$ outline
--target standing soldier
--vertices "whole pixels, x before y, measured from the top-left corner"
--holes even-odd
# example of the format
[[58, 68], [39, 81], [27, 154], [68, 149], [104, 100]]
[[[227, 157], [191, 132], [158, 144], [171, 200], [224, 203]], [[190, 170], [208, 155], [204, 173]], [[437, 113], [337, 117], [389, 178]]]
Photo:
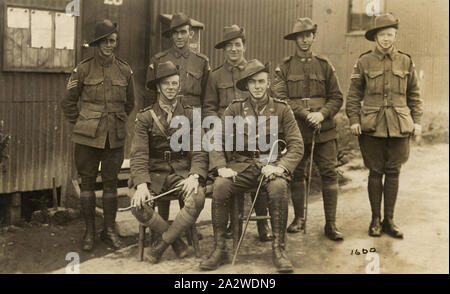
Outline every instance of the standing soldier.
[[[132, 212], [139, 221], [162, 235], [152, 247], [149, 257], [152, 263], [158, 263], [170, 243], [179, 258], [186, 256], [187, 247], [180, 238], [187, 229], [194, 224], [204, 205], [205, 197], [203, 187], [199, 187], [199, 182], [204, 183], [207, 175], [207, 165], [208, 155], [202, 151], [173, 151], [170, 136], [178, 130], [169, 127], [171, 120], [178, 116], [187, 117], [190, 122], [191, 135], [190, 142], [192, 142], [192, 120], [193, 112], [191, 107], [182, 103], [182, 99], [177, 97], [180, 89], [180, 78], [178, 70], [172, 62], [168, 61], [157, 65], [155, 76], [150, 78], [148, 86], [152, 89], [158, 91], [157, 103], [139, 112], [136, 119], [135, 134], [133, 141], [131, 155], [131, 176], [132, 186], [137, 189], [132, 200], [133, 208]], [[180, 211], [171, 225], [156, 212], [145, 201], [159, 193], [173, 189], [178, 186], [183, 186], [178, 196], [184, 199], [184, 206]]]
[[[375, 48], [362, 54], [356, 63], [353, 70], [349, 92], [346, 104], [346, 111], [350, 121], [351, 132], [359, 137], [360, 149], [366, 166], [370, 171], [368, 181], [368, 192], [372, 213], [372, 219], [369, 229], [369, 235], [376, 237], [381, 236], [381, 231], [385, 232], [395, 238], [403, 238], [403, 234], [393, 222], [394, 209], [398, 191], [401, 165], [405, 163], [409, 156], [409, 141], [412, 134], [420, 137], [421, 131], [422, 103], [414, 63], [409, 55], [399, 50], [394, 46], [397, 36], [399, 20], [391, 14], [385, 14], [376, 17], [372, 28], [367, 31], [365, 35], [366, 39], [376, 43]], [[384, 219], [381, 225], [381, 202], [384, 193]], [[385, 177], [383, 186], [383, 173]]]
[[[233, 25], [224, 27], [223, 39], [216, 44], [215, 48], [224, 50], [226, 58], [225, 63], [213, 70], [209, 76], [206, 88], [203, 109], [204, 116], [216, 116], [221, 117], [226, 107], [234, 100], [239, 100], [248, 96], [248, 92], [239, 90], [236, 86], [236, 82], [240, 79], [242, 73], [247, 62], [244, 56], [246, 49], [246, 41], [244, 28], [237, 25]], [[258, 220], [257, 223], [259, 237], [261, 241], [271, 241], [273, 238], [269, 231], [267, 220]], [[255, 207], [255, 211], [258, 216], [262, 216], [267, 215], [267, 199], [266, 195], [260, 195]], [[230, 229], [227, 232], [231, 231], [232, 225], [230, 225]]]
[[[192, 29], [190, 18], [183, 13], [178, 13], [173, 15], [169, 29], [164, 34], [170, 36], [173, 46], [169, 49], [159, 53], [152, 57], [147, 73], [146, 81], [149, 82], [153, 74], [154, 68], [157, 64], [170, 61], [179, 67], [180, 83], [180, 88], [181, 99], [184, 105], [195, 107], [201, 107], [205, 88], [210, 68], [209, 61], [205, 55], [195, 52], [190, 49], [190, 40], [195, 32]], [[164, 219], [168, 220], [170, 202], [160, 202], [158, 209]], [[153, 104], [156, 100], [157, 92], [149, 88], [150, 100]]]
[[317, 26], [308, 18], [299, 18], [294, 25], [292, 33], [286, 35], [283, 39], [296, 41], [296, 55], [287, 57], [275, 70], [275, 79], [272, 90], [276, 97], [286, 98], [293, 110], [305, 143], [305, 154], [294, 174], [294, 180], [291, 186], [292, 200], [295, 214], [295, 218], [288, 228], [288, 233], [296, 233], [304, 229], [304, 205], [306, 190], [306, 167], [311, 152], [313, 133], [316, 129], [315, 146], [313, 154], [314, 161], [318, 167], [322, 181], [322, 191], [326, 222], [325, 227], [325, 235], [333, 241], [343, 240], [343, 234], [339, 232], [335, 224], [338, 192], [338, 175], [336, 170], [337, 162], [337, 137], [335, 116], [343, 104], [343, 98], [334, 68], [328, 59], [318, 55], [313, 54], [311, 48], [316, 36]]
[[[237, 139], [232, 152], [212, 151], [212, 166], [217, 169], [218, 175], [214, 184], [212, 208], [215, 248], [208, 258], [199, 265], [202, 270], [212, 270], [229, 261], [224, 236], [226, 227], [229, 202], [231, 195], [240, 195], [249, 189], [256, 188], [261, 176], [265, 176], [262, 188], [266, 190], [269, 196], [269, 210], [271, 218], [272, 231], [274, 238], [272, 245], [273, 253], [273, 262], [279, 272], [291, 272], [293, 268], [286, 251], [286, 230], [288, 207], [288, 182], [303, 154], [303, 140], [291, 109], [286, 102], [270, 97], [267, 93], [269, 85], [269, 69], [257, 60], [249, 61], [236, 86], [241, 91], [249, 91], [251, 97], [246, 97], [240, 100], [234, 100], [226, 109], [222, 120], [225, 125], [225, 118], [242, 119], [241, 123], [248, 122], [248, 128], [237, 122], [232, 134], [225, 134], [226, 127], [224, 125], [222, 139], [243, 135], [243, 142], [244, 146], [240, 146]], [[264, 152], [249, 146], [251, 141], [255, 142], [260, 134], [266, 138], [275, 136], [286, 141], [287, 153], [267, 165], [262, 157]], [[277, 117], [276, 129], [268, 134], [261, 133], [260, 126], [252, 135], [250, 121], [260, 122], [258, 118], [265, 117], [266, 130], [273, 129], [269, 126], [269, 122], [273, 117]], [[240, 152], [240, 147], [245, 147]], [[265, 153], [266, 159], [269, 152]]]
[[[114, 55], [118, 40], [117, 25], [108, 20], [96, 23], [94, 40], [90, 42], [89, 46], [94, 47], [94, 56], [83, 61], [74, 69], [67, 85], [67, 94], [61, 103], [66, 119], [74, 125], [72, 139], [75, 144], [74, 150], [76, 167], [81, 178], [80, 191], [81, 212], [86, 224], [86, 231], [82, 241], [82, 249], [89, 251], [93, 248], [95, 236], [95, 186], [99, 163], [101, 163], [101, 173], [103, 185], [103, 194], [104, 228], [100, 238], [116, 249], [122, 245], [115, 231], [115, 220], [117, 209], [117, 176], [120, 170], [124, 157], [124, 147], [126, 135], [126, 121], [134, 106], [135, 98], [133, 72], [128, 64]], [[80, 101], [80, 108], [76, 105]]]

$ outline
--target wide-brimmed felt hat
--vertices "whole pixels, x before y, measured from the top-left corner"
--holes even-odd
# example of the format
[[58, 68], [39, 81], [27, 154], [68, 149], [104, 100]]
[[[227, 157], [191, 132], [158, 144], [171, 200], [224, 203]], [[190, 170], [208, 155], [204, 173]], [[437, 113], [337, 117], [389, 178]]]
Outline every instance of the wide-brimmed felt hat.
[[265, 72], [269, 73], [269, 64], [265, 64], [265, 65], [260, 61], [256, 59], [255, 59], [248, 61], [243, 71], [242, 70], [241, 78], [237, 81], [236, 86], [239, 90], [243, 91], [247, 91], [247, 80], [254, 75], [261, 72]]
[[170, 61], [166, 61], [168, 62], [159, 63], [151, 73], [152, 73], [152, 75], [149, 79], [147, 83], [147, 87], [150, 89], [156, 90], [156, 84], [160, 82], [162, 79], [175, 75], [179, 75], [179, 67], [174, 65], [174, 63]]
[[393, 15], [389, 13], [387, 14], [379, 15], [374, 18], [371, 28], [367, 30], [365, 34], [365, 38], [370, 41], [375, 41], [375, 36], [377, 32], [381, 29], [383, 29], [391, 27], [398, 29], [399, 23], [399, 19]]
[[215, 49], [220, 49], [224, 48], [226, 44], [230, 41], [234, 39], [239, 38], [245, 39], [245, 32], [244, 28], [237, 26], [239, 25], [234, 24], [230, 26], [225, 26], [223, 30], [223, 36], [222, 40], [215, 45]]
[[95, 45], [95, 43], [113, 33], [117, 33], [117, 29], [118, 27], [116, 23], [114, 23], [107, 19], [104, 19], [104, 20], [97, 22], [95, 26], [95, 31], [94, 38], [89, 42], [89, 46]]
[[309, 18], [298, 18], [295, 23], [293, 27], [292, 32], [284, 36], [285, 41], [286, 40], [295, 40], [297, 35], [302, 32], [311, 31], [315, 33], [316, 31], [317, 33], [317, 24], [313, 23], [313, 21]]
[[162, 33], [166, 35], [170, 35], [176, 28], [186, 25], [191, 25], [191, 20], [187, 15], [182, 12], [180, 12], [173, 15], [170, 24], [169, 29], [168, 29]]

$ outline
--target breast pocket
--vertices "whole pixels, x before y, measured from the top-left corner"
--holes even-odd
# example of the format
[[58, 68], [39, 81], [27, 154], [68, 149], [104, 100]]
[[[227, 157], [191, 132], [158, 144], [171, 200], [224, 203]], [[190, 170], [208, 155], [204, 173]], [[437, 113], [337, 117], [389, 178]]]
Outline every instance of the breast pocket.
[[103, 101], [104, 97], [103, 92], [104, 84], [104, 80], [102, 79], [85, 79], [83, 83], [83, 91], [85, 95], [84, 96], [88, 99], [92, 101], [99, 100]]
[[234, 96], [234, 86], [232, 82], [222, 82], [224, 83], [219, 83], [217, 84], [219, 100], [219, 106], [222, 107], [226, 107], [232, 102], [235, 97]]
[[406, 94], [408, 77], [410, 72], [401, 70], [395, 70], [394, 68], [393, 73], [393, 78], [394, 76], [393, 85], [392, 84], [394, 93], [398, 93], [404, 95]]
[[188, 69], [185, 84], [186, 82], [185, 89], [185, 93], [188, 94], [196, 96], [200, 96], [201, 94], [201, 83], [202, 73], [200, 72], [195, 71], [191, 70], [189, 70]]
[[126, 101], [126, 92], [128, 84], [129, 83], [125, 80], [112, 80], [112, 101], [125, 103]]
[[321, 74], [316, 74], [312, 73], [314, 74], [310, 74], [310, 93], [311, 97], [325, 97], [326, 93], [325, 81], [325, 77]]
[[366, 79], [367, 89], [366, 87], [368, 95], [377, 94], [382, 94], [383, 90], [383, 71], [369, 71], [365, 73]]
[[299, 97], [303, 96], [301, 94], [304, 87], [304, 83], [305, 77], [304, 75], [289, 75], [287, 79], [288, 95], [291, 97]]

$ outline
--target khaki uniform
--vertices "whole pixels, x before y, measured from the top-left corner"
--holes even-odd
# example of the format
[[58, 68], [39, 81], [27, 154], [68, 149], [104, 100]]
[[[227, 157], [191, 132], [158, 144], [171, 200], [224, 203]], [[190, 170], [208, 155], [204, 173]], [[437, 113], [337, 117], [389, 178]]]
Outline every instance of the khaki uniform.
[[[172, 47], [169, 49], [159, 53], [152, 57], [147, 73], [146, 85], [152, 76], [152, 72], [159, 63], [170, 61], [179, 66], [181, 89], [180, 94], [183, 96], [182, 101], [185, 105], [201, 107], [205, 88], [210, 69], [209, 60], [206, 56], [200, 53], [196, 53], [188, 48], [187, 47], [182, 50]], [[156, 101], [156, 91], [150, 90], [150, 102], [153, 103]]]

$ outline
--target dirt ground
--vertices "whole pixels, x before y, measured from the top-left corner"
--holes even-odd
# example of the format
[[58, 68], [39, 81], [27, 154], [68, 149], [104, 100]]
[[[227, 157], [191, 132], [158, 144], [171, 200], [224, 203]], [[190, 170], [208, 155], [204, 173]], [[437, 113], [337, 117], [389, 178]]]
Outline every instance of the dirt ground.
[[[397, 240], [385, 235], [379, 238], [371, 238], [366, 234], [370, 220], [370, 208], [366, 190], [367, 178], [367, 171], [362, 168], [362, 159], [355, 159], [345, 166], [345, 176], [352, 179], [349, 183], [341, 187], [338, 206], [338, 225], [345, 234], [345, 241], [338, 243], [327, 240], [323, 234], [324, 217], [323, 212], [323, 205], [320, 195], [314, 195], [310, 201], [308, 219], [308, 234], [288, 234], [288, 251], [295, 268], [295, 273], [365, 273], [369, 264], [373, 265], [377, 258], [380, 273], [449, 273], [449, 144], [432, 145], [413, 146], [410, 159], [403, 169], [400, 180], [400, 190], [396, 212], [396, 222], [405, 234], [404, 240]], [[79, 251], [79, 239], [83, 230], [83, 224], [80, 218], [65, 226], [59, 226], [32, 224], [25, 224], [20, 227], [14, 227], [0, 231], [0, 273], [66, 273], [66, 254], [70, 252], [78, 252], [80, 257], [80, 273], [204, 273], [197, 268], [202, 258], [195, 258], [191, 247], [189, 257], [182, 260], [177, 259], [172, 250], [168, 249], [160, 263], [155, 265], [146, 262], [139, 262], [137, 258], [137, 236], [124, 238], [125, 248], [114, 252], [99, 240], [92, 254]], [[256, 223], [250, 223], [235, 266], [229, 264], [209, 273], [275, 273], [271, 258], [271, 244], [257, 241]], [[212, 228], [210, 224], [210, 202], [208, 198], [199, 220], [198, 230], [203, 234], [204, 238], [200, 243], [203, 259], [213, 247]], [[368, 255], [362, 254], [372, 248], [378, 255], [367, 261]], [[97, 218], [97, 229], [101, 231], [101, 219]], [[289, 222], [293, 216], [292, 206], [290, 207]], [[231, 249], [231, 239], [228, 244]]]

